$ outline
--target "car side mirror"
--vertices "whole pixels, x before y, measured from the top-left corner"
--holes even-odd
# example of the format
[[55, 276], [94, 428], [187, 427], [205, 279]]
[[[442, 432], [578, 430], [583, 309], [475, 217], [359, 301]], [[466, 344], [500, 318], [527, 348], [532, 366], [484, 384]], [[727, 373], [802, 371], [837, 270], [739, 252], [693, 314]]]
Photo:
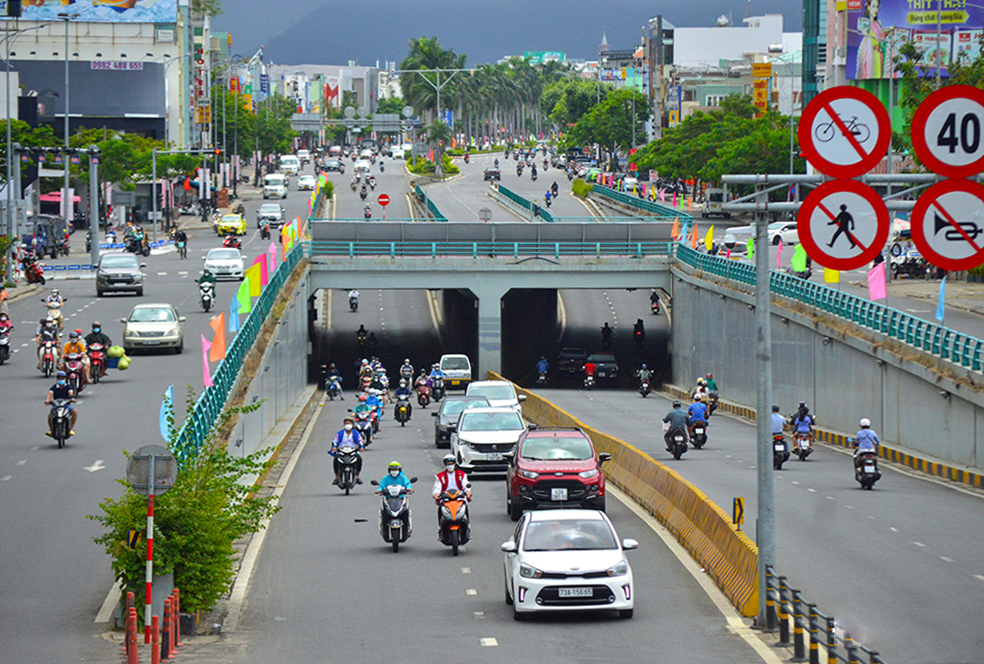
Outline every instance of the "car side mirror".
[[632, 550], [637, 549], [639, 545], [638, 541], [631, 539], [623, 539], [622, 546], [623, 550]]
[[377, 480], [373, 479], [369, 481], [372, 486], [378, 486], [379, 484], [379, 482]]
[[528, 424], [528, 429], [530, 430], [534, 430], [538, 428], [538, 424], [536, 423], [531, 422], [529, 423]]
[[148, 264], [142, 263], [138, 265], [140, 266], [138, 267], [142, 268], [146, 268]]
[[416, 483], [418, 480], [418, 478], [414, 476], [415, 477], [411, 477], [410, 480], [411, 483]]
[[518, 395], [518, 401], [520, 402], [524, 402], [527, 400], [527, 396], [522, 394], [520, 395]]
[[432, 412], [431, 415], [433, 417], [439, 417], [439, 413], [437, 412]]
[[187, 320], [185, 316], [180, 316], [178, 320], [180, 321], [178, 322], [184, 322]]
[[598, 456], [600, 463], [604, 463], [610, 460], [611, 460], [612, 456], [610, 453], [600, 453]]
[[125, 318], [120, 318], [119, 321], [124, 324], [127, 322]]
[[517, 546], [514, 541], [510, 540], [510, 541], [503, 542], [500, 546], [501, 550], [506, 553], [515, 553], [517, 550]]

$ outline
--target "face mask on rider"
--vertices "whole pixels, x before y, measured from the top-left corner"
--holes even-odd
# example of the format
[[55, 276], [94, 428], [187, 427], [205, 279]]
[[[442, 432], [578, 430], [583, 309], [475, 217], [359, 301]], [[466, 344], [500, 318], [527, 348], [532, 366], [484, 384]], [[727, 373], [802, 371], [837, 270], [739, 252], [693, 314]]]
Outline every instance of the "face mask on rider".
[[56, 380], [58, 385], [63, 386], [65, 385], [67, 381], [63, 379]]
[[400, 471], [398, 470], [390, 470], [389, 473], [391, 476], [395, 478], [396, 477], [400, 474]]
[[97, 334], [100, 333], [101, 329], [102, 328], [96, 327], [94, 329], [93, 327], [93, 332]]
[[448, 464], [450, 465], [446, 465], [446, 471], [450, 473], [455, 471], [455, 465], [453, 464]]
[[344, 426], [345, 431], [350, 431], [353, 429], [353, 425], [349, 423], [346, 423]]

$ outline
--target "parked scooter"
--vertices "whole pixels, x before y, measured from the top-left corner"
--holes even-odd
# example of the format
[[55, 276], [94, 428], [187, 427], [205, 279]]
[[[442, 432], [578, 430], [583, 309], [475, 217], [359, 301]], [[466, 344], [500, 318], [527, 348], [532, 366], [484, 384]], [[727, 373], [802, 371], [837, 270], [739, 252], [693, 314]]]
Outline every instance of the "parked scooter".
[[862, 489], [871, 490], [876, 482], [880, 479], [881, 475], [878, 469], [877, 454], [872, 450], [856, 450], [854, 454], [855, 474], [855, 478], [860, 484]]
[[[408, 496], [414, 490], [397, 485], [391, 485], [384, 490], [376, 492], [382, 496], [381, 501], [379, 528], [381, 536], [386, 543], [391, 544], [393, 552], [398, 552], [400, 544], [408, 540], [412, 532], [412, 518]], [[371, 480], [370, 484], [375, 486], [379, 484], [377, 480]], [[416, 483], [418, 478], [412, 477], [409, 482]]]
[[443, 544], [451, 547], [453, 556], [457, 556], [459, 552], [459, 546], [464, 546], [470, 539], [470, 527], [466, 495], [464, 491], [452, 488], [443, 492], [438, 498], [439, 506], [439, 523], [440, 539]]
[[87, 352], [90, 362], [90, 374], [93, 384], [99, 383], [106, 373], [106, 359], [105, 348], [102, 344], [94, 343], [87, 346]]
[[200, 300], [203, 310], [208, 313], [214, 301], [214, 286], [211, 282], [205, 281], [200, 284]]
[[56, 399], [51, 402], [51, 417], [52, 421], [51, 434], [53, 438], [57, 441], [58, 448], [62, 448], [67, 440], [71, 437], [71, 418], [69, 407], [71, 400], [67, 399]]
[[400, 395], [397, 399], [394, 412], [395, 418], [403, 427], [410, 420], [411, 412], [408, 395]]
[[783, 435], [781, 433], [773, 435], [773, 466], [775, 470], [781, 470], [783, 464], [788, 460], [790, 455]]
[[339, 473], [338, 487], [345, 492], [345, 495], [349, 495], [351, 490], [356, 486], [356, 468], [359, 458], [358, 448], [353, 445], [346, 445], [339, 448], [336, 454], [335, 458], [339, 463], [341, 467]]

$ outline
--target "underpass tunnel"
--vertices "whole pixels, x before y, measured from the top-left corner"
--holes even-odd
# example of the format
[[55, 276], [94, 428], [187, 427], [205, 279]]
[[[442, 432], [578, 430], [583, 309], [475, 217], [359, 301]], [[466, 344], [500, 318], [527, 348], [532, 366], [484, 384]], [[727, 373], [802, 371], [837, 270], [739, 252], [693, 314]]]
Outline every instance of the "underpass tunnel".
[[556, 289], [511, 289], [501, 300], [501, 311], [502, 375], [520, 384], [530, 384], [536, 380], [535, 365], [541, 356], [549, 356], [557, 342], [561, 328], [558, 307], [558, 294]]

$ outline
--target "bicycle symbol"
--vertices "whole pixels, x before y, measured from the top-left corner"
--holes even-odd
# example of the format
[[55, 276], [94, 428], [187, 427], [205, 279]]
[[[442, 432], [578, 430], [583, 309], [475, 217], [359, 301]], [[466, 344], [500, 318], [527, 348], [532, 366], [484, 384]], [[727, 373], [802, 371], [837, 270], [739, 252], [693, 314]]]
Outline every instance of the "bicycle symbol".
[[[863, 143], [867, 141], [870, 135], [870, 130], [867, 125], [857, 122], [857, 117], [855, 116], [845, 123], [847, 128], [859, 143]], [[839, 131], [832, 119], [831, 121], [818, 125], [814, 131], [816, 139], [822, 143], [830, 142]]]

